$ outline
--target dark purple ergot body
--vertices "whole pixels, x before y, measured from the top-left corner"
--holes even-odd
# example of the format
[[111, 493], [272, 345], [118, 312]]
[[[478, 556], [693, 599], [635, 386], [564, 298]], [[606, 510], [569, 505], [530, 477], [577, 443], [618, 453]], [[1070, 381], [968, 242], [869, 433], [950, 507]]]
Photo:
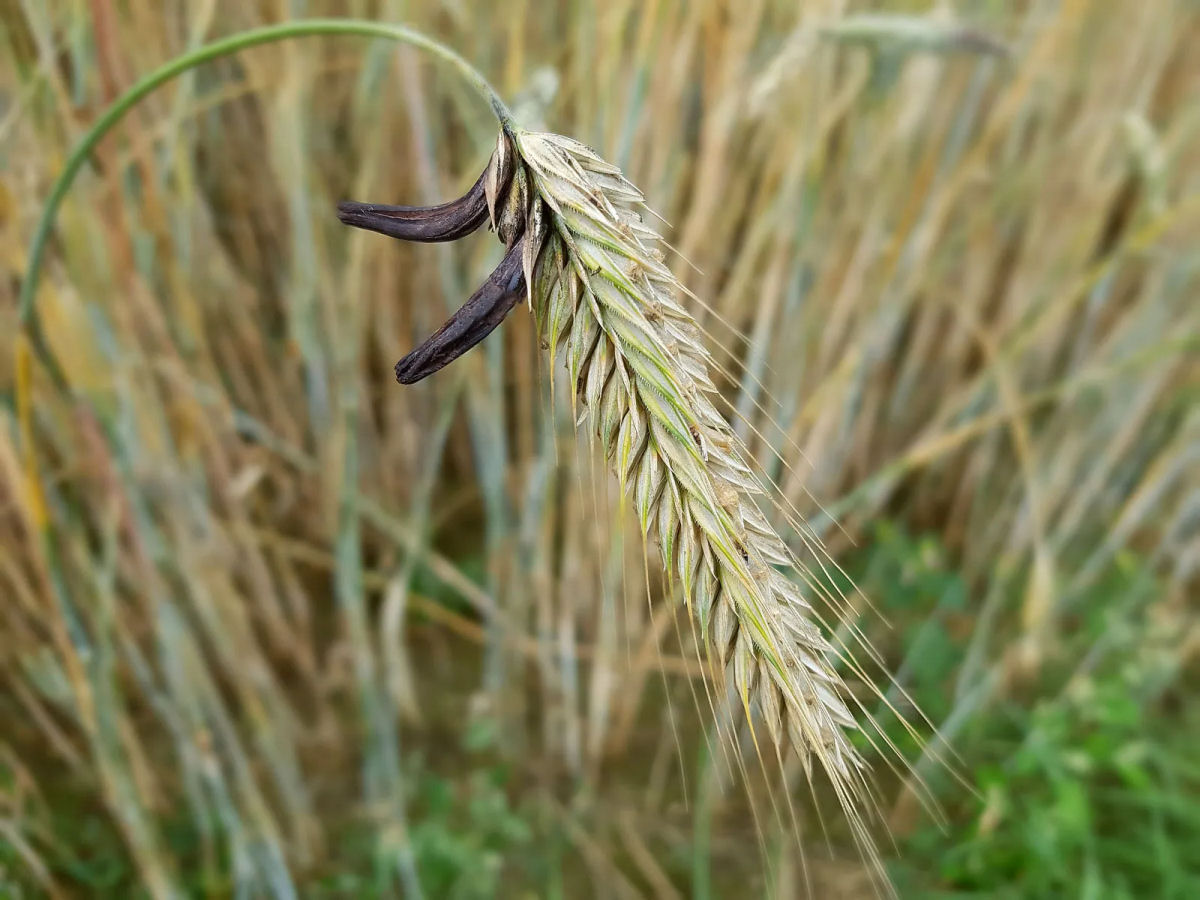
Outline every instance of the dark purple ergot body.
[[402, 240], [418, 242], [440, 242], [457, 240], [475, 231], [487, 220], [488, 210], [484, 188], [485, 171], [463, 197], [440, 205], [429, 207], [389, 206], [346, 201], [338, 204], [338, 218], [345, 224], [379, 233]]
[[524, 241], [522, 237], [508, 252], [498, 267], [461, 308], [432, 336], [398, 362], [395, 367], [396, 377], [401, 384], [412, 384], [436, 372], [475, 346], [494, 330], [525, 294], [525, 282], [521, 262]]
[[[486, 281], [440, 329], [395, 365], [396, 379], [403, 384], [412, 384], [430, 376], [467, 352], [491, 333], [527, 292], [522, 262], [526, 241], [524, 230], [526, 210], [520, 209], [503, 216], [497, 215], [499, 236], [506, 242], [507, 254]], [[497, 152], [469, 191], [459, 199], [431, 207], [391, 206], [348, 201], [338, 204], [338, 217], [343, 223], [407, 241], [424, 242], [455, 241], [475, 231], [493, 216], [497, 208], [521, 201], [509, 189], [513, 181], [513, 154], [503, 134]]]

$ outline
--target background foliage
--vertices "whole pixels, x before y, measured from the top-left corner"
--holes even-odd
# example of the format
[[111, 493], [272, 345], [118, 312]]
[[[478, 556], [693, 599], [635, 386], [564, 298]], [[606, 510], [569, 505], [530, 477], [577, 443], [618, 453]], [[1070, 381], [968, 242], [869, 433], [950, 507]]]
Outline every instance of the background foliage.
[[[804, 896], [870, 896], [869, 881], [828, 804], [825, 841], [801, 773], [789, 771], [804, 833], [805, 859], [771, 812], [780, 792], [705, 741], [712, 723], [694, 650], [607, 481], [546, 398], [547, 375], [526, 313], [442, 375], [410, 390], [393, 384], [390, 364], [466, 296], [499, 254], [493, 239], [415, 248], [341, 228], [332, 212], [338, 198], [431, 202], [458, 194], [480, 172], [495, 138], [490, 114], [456, 80], [409, 51], [360, 41], [313, 39], [254, 50], [187, 75], [143, 103], [100, 149], [65, 205], [38, 302], [73, 396], [33, 372], [34, 415], [24, 439], [16, 416], [13, 342], [0, 340], [0, 888], [2, 896]], [[1200, 143], [1200, 9], [1190, 0], [1043, 0], [873, 4], [846, 2], [306, 2], [0, 0], [0, 330], [12, 335], [28, 237], [52, 178], [85, 126], [138, 75], [209, 37], [302, 14], [348, 14], [410, 23], [458, 48], [509, 97], [520, 120], [581, 138], [624, 167], [661, 213], [723, 370], [722, 388], [760, 462], [817, 533], [874, 606], [861, 622], [887, 664], [958, 753], [968, 790], [896, 731], [948, 817], [941, 830], [879, 763], [890, 870], [902, 896], [1191, 897], [1200, 892], [1200, 714], [1185, 685], [1197, 675], [1200, 538]], [[53, 546], [40, 543], [30, 479], [44, 485]]]

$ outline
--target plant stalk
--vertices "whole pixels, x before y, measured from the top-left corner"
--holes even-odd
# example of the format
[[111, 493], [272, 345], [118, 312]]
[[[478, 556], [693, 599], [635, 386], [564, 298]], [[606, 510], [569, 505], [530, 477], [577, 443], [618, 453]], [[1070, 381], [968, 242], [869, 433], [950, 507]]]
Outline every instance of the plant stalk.
[[461, 76], [487, 100], [502, 127], [510, 131], [515, 127], [510, 111], [482, 74], [457, 53], [441, 43], [406, 26], [353, 19], [309, 19], [271, 25], [244, 31], [203, 45], [173, 59], [141, 78], [112, 103], [98, 120], [90, 127], [70, 154], [47, 199], [30, 245], [27, 265], [18, 300], [18, 325], [35, 333], [35, 346], [41, 333], [36, 321], [35, 298], [43, 256], [60, 206], [79, 171], [98, 143], [135, 104], [173, 78], [204, 63], [256, 46], [304, 36], [355, 36], [381, 38], [408, 44], [426, 51], [455, 68]]

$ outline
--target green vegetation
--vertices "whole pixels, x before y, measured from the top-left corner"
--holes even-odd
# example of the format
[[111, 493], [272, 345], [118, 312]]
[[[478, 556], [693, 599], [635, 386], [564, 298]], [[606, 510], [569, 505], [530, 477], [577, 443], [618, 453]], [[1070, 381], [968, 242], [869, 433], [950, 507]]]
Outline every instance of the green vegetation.
[[[935, 829], [919, 830], [907, 843], [904, 862], [896, 867], [898, 884], [911, 886], [913, 896], [1104, 897], [1190, 897], [1200, 888], [1200, 813], [1192, 799], [1200, 789], [1200, 768], [1195, 759], [1196, 714], [1164, 648], [1172, 639], [1168, 622], [1150, 623], [1163, 588], [1145, 566], [1128, 556], [1115, 563], [1080, 600], [1081, 619], [1060, 636], [1052, 658], [1037, 679], [1018, 686], [973, 717], [955, 743], [982, 801], [971, 806], [952, 783], [941, 792], [959, 826], [952, 841]], [[877, 534], [864, 580], [886, 611], [902, 616], [916, 597], [938, 598], [939, 615], [913, 619], [905, 639], [913, 694], [926, 711], [942, 721], [953, 714], [952, 680], [963, 664], [962, 641], [953, 635], [954, 620], [962, 620], [967, 592], [961, 579], [948, 569], [936, 540], [916, 541], [886, 527]]]
[[[1143, 628], [1144, 614], [1162, 594], [1150, 570], [1127, 556], [1107, 571], [1081, 605], [1086, 613], [1039, 678], [973, 716], [954, 746], [978, 795], [936, 772], [937, 794], [958, 826], [953, 838], [926, 822], [902, 838], [891, 872], [903, 897], [1191, 897], [1200, 887], [1200, 813], [1191, 799], [1200, 789], [1200, 767], [1195, 758], [1196, 712], [1156, 643], [1167, 637], [1162, 626]], [[564, 869], [581, 863], [547, 824], [535, 795], [519, 800], [522, 781], [496, 753], [494, 721], [474, 718], [447, 760], [444, 748], [429, 742], [412, 750], [405, 762], [411, 854], [427, 896], [460, 898], [561, 894]], [[866, 549], [850, 559], [850, 571], [902, 634], [909, 689], [925, 711], [943, 721], [953, 713], [952, 680], [962, 666], [968, 590], [935, 537], [912, 538], [900, 527], [880, 525]], [[54, 786], [40, 843], [52, 873], [92, 896], [129, 896], [137, 887], [137, 872], [103, 811], [87, 807], [88, 785], [70, 781]], [[326, 872], [313, 875], [310, 897], [387, 896], [390, 874], [369, 821], [351, 818], [339, 824]], [[182, 862], [190, 894], [219, 896], [233, 888], [222, 860], [204, 860], [200, 837], [187, 816], [172, 816], [164, 824], [170, 854]], [[686, 890], [698, 848], [698, 835], [682, 835], [661, 861]], [[12, 896], [38, 894], [11, 846], [0, 859]], [[1129, 610], [1124, 622], [1113, 619], [1115, 608]], [[12, 771], [5, 771], [5, 789], [13, 789]]]

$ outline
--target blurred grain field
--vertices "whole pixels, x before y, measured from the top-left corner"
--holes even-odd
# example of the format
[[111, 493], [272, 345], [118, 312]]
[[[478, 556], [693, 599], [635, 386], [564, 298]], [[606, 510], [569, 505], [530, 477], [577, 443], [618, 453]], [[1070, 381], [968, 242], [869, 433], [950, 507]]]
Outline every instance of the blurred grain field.
[[499, 258], [493, 239], [414, 247], [341, 227], [336, 201], [433, 202], [460, 194], [482, 168], [496, 136], [488, 111], [449, 74], [411, 51], [362, 40], [313, 38], [254, 49], [186, 74], [139, 105], [96, 153], [64, 204], [36, 302], [66, 383], [17, 364], [17, 295], [37, 214], [71, 146], [123, 88], [173, 55], [234, 30], [302, 15], [350, 15], [411, 24], [455, 47], [502, 89], [520, 121], [580, 138], [623, 167], [660, 213], [718, 362], [731, 416], [785, 502], [801, 511], [837, 563], [825, 575], [852, 597], [886, 668], [956, 752], [964, 786], [898, 728], [894, 736], [941, 803], [943, 827], [917, 805], [910, 784], [877, 761], [887, 867], [901, 897], [1200, 897], [1200, 884], [1200, 432], [1200, 6], [1190, 0], [1042, 0], [867, 4], [835, 0], [720, 2], [308, 2], [0, 0], [0, 804], [0, 897], [874, 897], [834, 805], [789, 767], [804, 853], [778, 815], [780, 788], [716, 748], [703, 671], [670, 585], [646, 576], [639, 533], [549, 386], [529, 315], [518, 310], [491, 340], [425, 384], [396, 386], [390, 366], [455, 308]]

